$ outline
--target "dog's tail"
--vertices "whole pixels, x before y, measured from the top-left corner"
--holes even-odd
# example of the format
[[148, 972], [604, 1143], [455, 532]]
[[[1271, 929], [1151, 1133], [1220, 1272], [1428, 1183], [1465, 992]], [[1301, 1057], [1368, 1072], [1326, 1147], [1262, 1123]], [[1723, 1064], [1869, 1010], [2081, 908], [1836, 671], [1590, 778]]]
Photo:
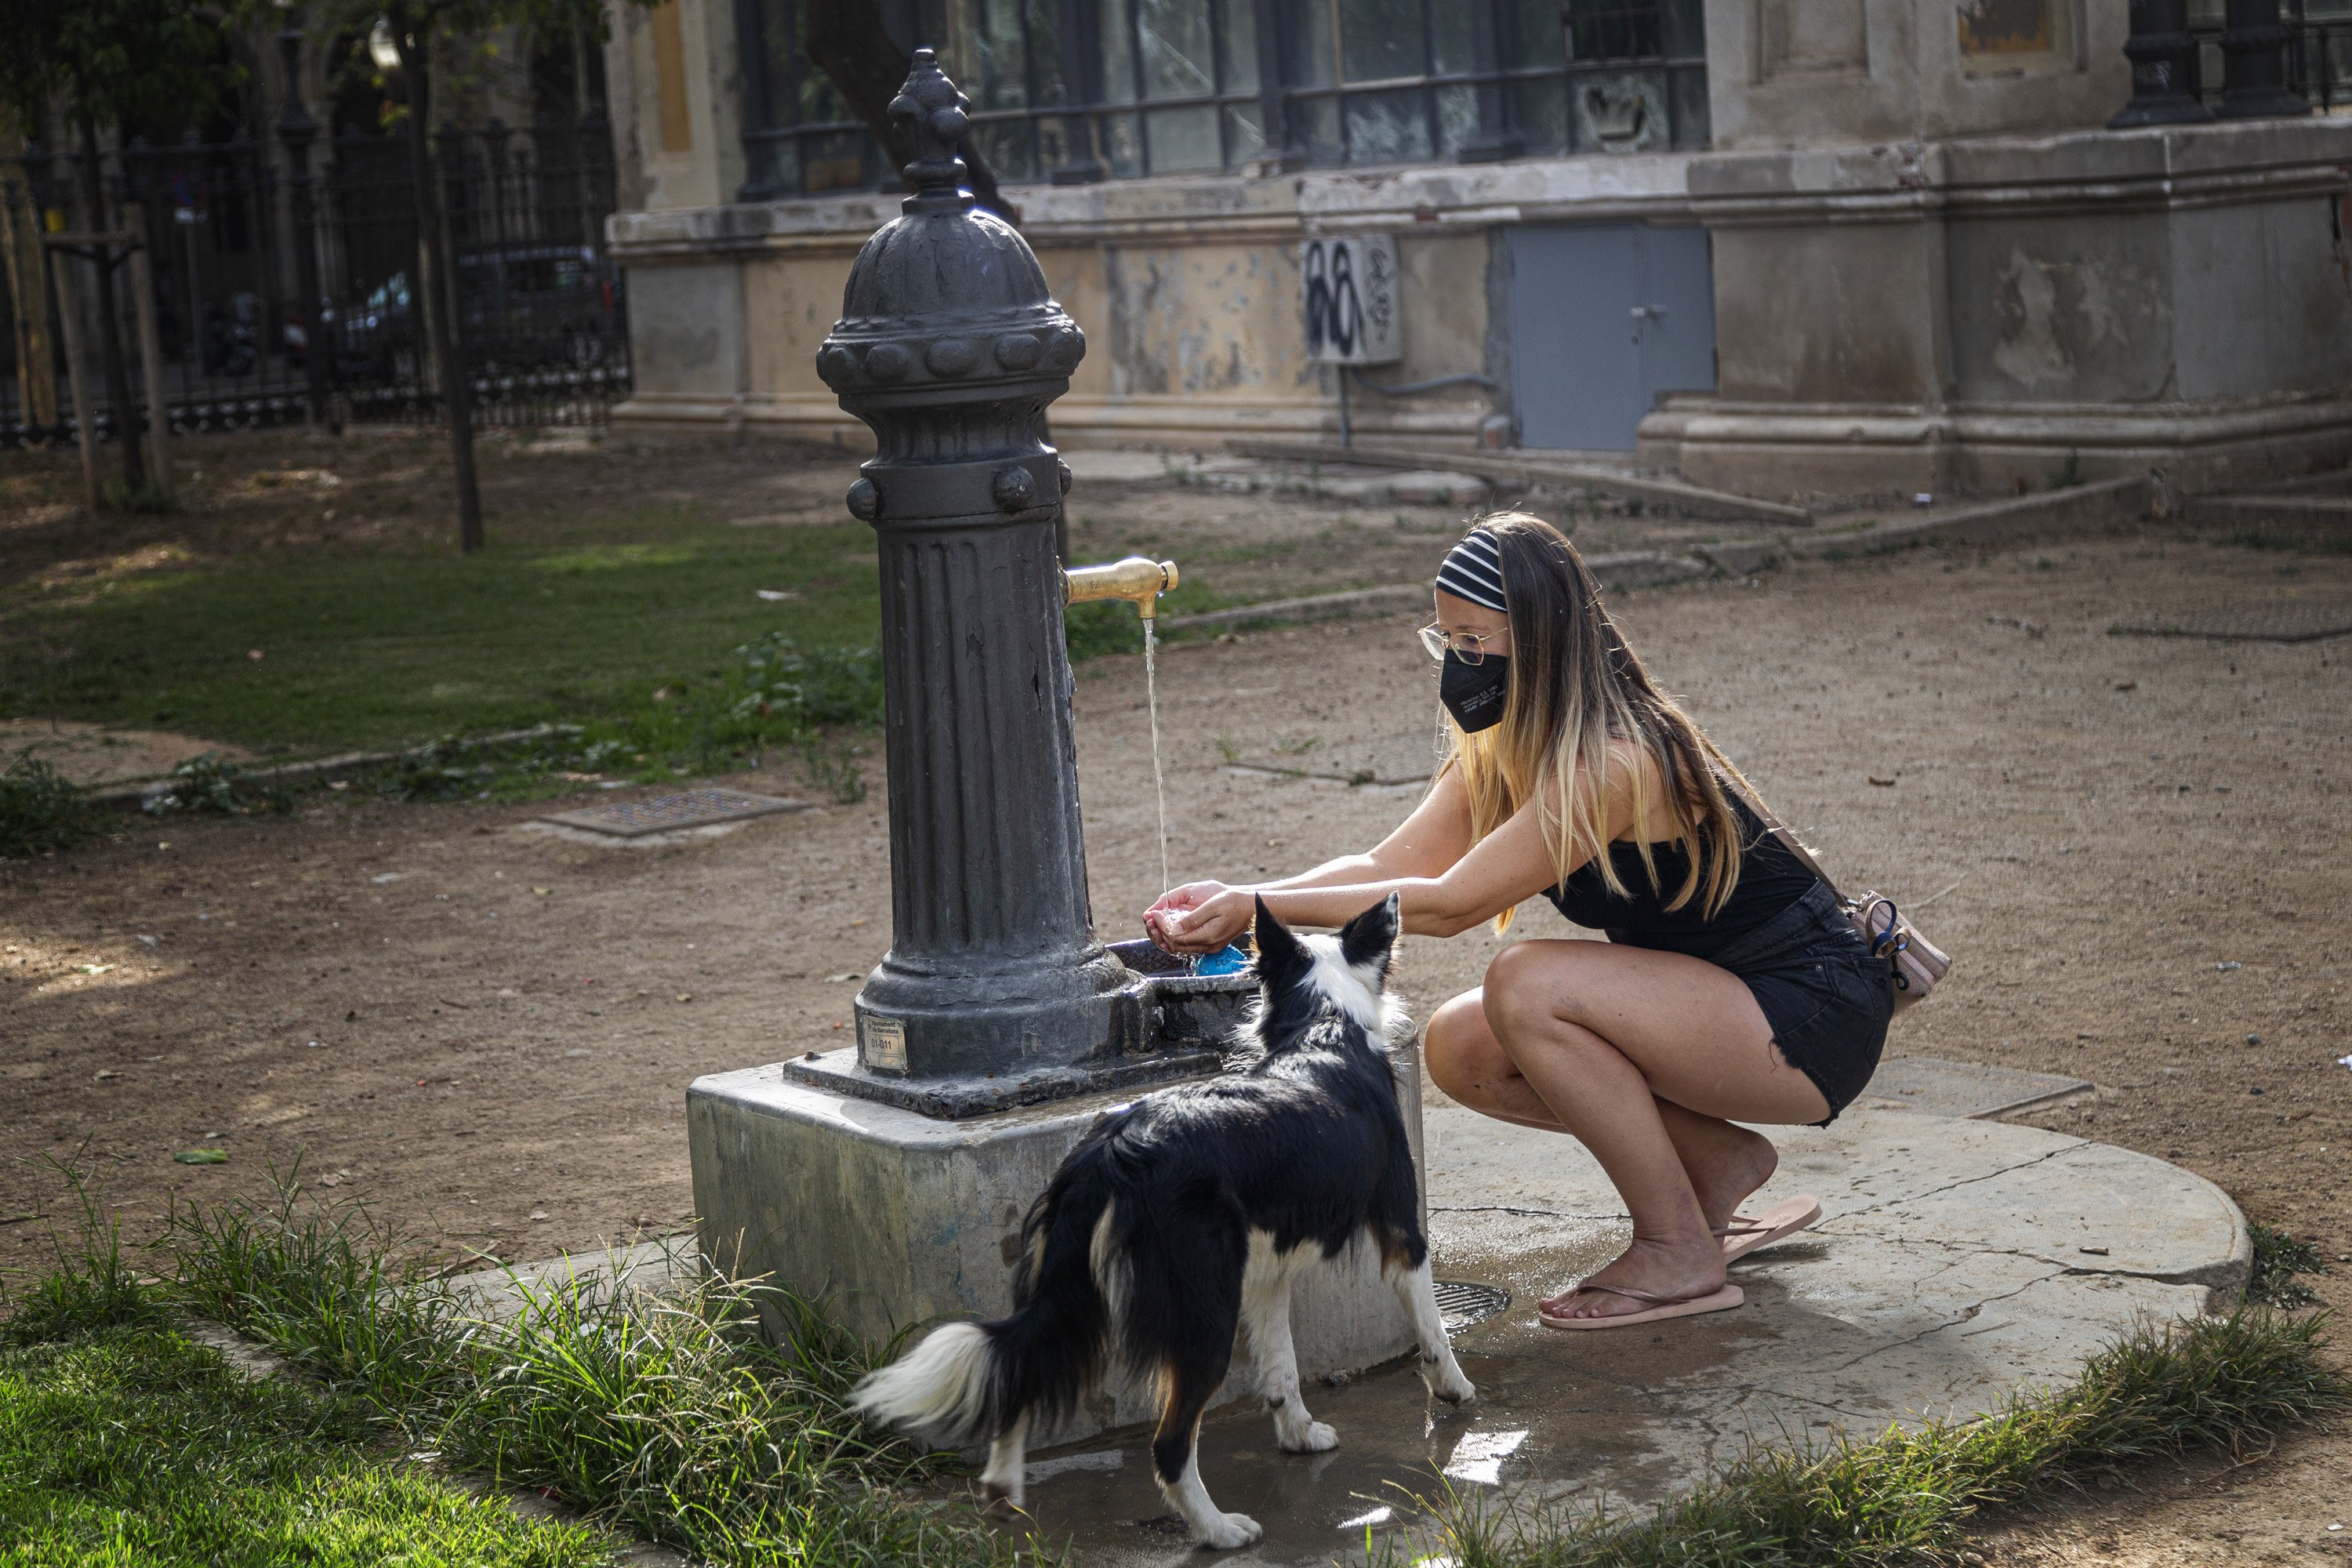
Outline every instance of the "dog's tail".
[[1024, 1259], [1015, 1280], [1016, 1310], [993, 1321], [950, 1323], [932, 1331], [905, 1357], [865, 1378], [851, 1396], [852, 1406], [883, 1423], [918, 1432], [947, 1447], [971, 1447], [992, 1439], [1024, 1415], [1049, 1419], [1070, 1412], [1099, 1375], [1108, 1345], [1114, 1300], [1120, 1292], [1119, 1264], [1108, 1247], [1097, 1247], [1097, 1234], [1107, 1234], [1114, 1197], [1095, 1143], [1076, 1152], [1033, 1208], [1024, 1227]]

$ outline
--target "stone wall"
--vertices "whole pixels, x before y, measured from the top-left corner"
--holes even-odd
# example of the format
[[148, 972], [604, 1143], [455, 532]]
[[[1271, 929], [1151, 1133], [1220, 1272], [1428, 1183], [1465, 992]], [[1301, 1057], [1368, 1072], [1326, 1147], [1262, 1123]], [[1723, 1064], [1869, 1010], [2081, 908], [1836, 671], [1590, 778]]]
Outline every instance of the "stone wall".
[[[1337, 433], [1336, 374], [1307, 362], [1298, 315], [1297, 244], [1309, 235], [1353, 231], [1395, 233], [1403, 276], [1403, 361], [1369, 374], [1391, 384], [1480, 371], [1506, 384], [1496, 398], [1470, 386], [1392, 404], [1357, 391], [1352, 421], [1362, 433], [1471, 439], [1492, 406], [1508, 407], [1507, 346], [1490, 334], [1488, 300], [1496, 230], [1510, 224], [1606, 216], [1690, 223], [1688, 154], [1663, 153], [1351, 174], [1174, 178], [1071, 188], [1020, 187], [1011, 193], [1056, 296], [1089, 334], [1089, 353], [1054, 414], [1057, 438], [1214, 442], [1236, 435]], [[636, 394], [614, 417], [642, 426], [721, 422], [857, 438], [813, 369], [815, 349], [837, 315], [849, 262], [866, 236], [896, 211], [896, 197], [848, 197], [623, 214], [612, 221], [613, 249], [629, 270]]]
[[2120, 50], [2127, 31], [2126, 7], [2117, 0], [1707, 0], [1706, 10], [1713, 142], [1717, 149], [1794, 148], [2084, 129], [2102, 125], [2129, 97], [2129, 66]]
[[1643, 423], [1643, 454], [1693, 479], [1778, 492], [2037, 489], [2063, 473], [2095, 479], [2163, 467], [2189, 489], [2352, 460], [2352, 123], [2310, 119], [1805, 153], [1718, 155], [1694, 169], [1693, 199], [1716, 237], [1720, 381], [1713, 396], [1678, 396]]

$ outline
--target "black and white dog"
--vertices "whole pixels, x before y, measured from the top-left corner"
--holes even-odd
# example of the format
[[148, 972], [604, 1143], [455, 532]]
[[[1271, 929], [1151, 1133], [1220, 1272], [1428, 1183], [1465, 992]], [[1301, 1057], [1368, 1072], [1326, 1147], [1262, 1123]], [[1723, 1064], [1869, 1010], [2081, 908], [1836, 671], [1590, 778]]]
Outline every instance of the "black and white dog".
[[982, 1480], [991, 1500], [1022, 1504], [1025, 1436], [1032, 1419], [1068, 1413], [1116, 1359], [1131, 1377], [1156, 1381], [1162, 1405], [1151, 1448], [1160, 1489], [1202, 1545], [1236, 1549], [1261, 1538], [1255, 1520], [1216, 1509], [1198, 1476], [1197, 1433], [1203, 1410], [1227, 1375], [1238, 1328], [1245, 1325], [1279, 1446], [1291, 1453], [1330, 1450], [1338, 1437], [1303, 1405], [1288, 1316], [1292, 1278], [1363, 1241], [1376, 1247], [1421, 1347], [1421, 1376], [1436, 1397], [1456, 1405], [1475, 1397], [1449, 1346], [1435, 1303], [1411, 1156], [1385, 1042], [1391, 1007], [1381, 995], [1399, 923], [1394, 896], [1329, 936], [1295, 937], [1259, 902], [1255, 922], [1261, 1000], [1251, 1028], [1264, 1054], [1245, 1073], [1156, 1091], [1105, 1117], [1067, 1157], [1027, 1216], [1011, 1317], [944, 1326], [860, 1385], [854, 1401], [867, 1415], [953, 1446], [992, 1445]]

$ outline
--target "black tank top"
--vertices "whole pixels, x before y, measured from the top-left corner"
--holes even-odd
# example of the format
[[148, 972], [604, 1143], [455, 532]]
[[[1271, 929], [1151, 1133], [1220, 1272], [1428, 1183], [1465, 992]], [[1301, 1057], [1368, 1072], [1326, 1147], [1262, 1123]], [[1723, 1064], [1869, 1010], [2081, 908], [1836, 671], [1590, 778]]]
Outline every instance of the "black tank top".
[[1735, 794], [1730, 804], [1741, 826], [1744, 847], [1737, 880], [1723, 907], [1711, 917], [1704, 913], [1706, 878], [1713, 855], [1702, 854], [1699, 890], [1678, 910], [1665, 909], [1687, 874], [1690, 857], [1674, 840], [1655, 841], [1651, 847], [1658, 879], [1654, 891], [1635, 844], [1620, 841], [1608, 847], [1626, 896], [1610, 894], [1596, 865], [1589, 861], [1547, 895], [1565, 917], [1580, 926], [1604, 931], [1613, 942], [1707, 959], [1790, 907], [1813, 887], [1816, 878]]

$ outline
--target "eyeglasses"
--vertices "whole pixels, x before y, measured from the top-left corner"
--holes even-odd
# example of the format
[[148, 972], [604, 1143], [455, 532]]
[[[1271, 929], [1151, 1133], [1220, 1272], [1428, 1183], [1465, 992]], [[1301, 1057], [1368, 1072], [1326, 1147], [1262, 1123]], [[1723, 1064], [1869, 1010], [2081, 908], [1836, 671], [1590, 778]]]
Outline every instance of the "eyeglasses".
[[[1432, 658], [1442, 662], [1446, 653], [1452, 650], [1466, 666], [1481, 665], [1487, 656], [1487, 646], [1491, 641], [1507, 648], [1507, 634], [1475, 634], [1448, 631], [1433, 624], [1418, 628], [1418, 636]], [[1507, 657], [1498, 647], [1496, 657]]]

